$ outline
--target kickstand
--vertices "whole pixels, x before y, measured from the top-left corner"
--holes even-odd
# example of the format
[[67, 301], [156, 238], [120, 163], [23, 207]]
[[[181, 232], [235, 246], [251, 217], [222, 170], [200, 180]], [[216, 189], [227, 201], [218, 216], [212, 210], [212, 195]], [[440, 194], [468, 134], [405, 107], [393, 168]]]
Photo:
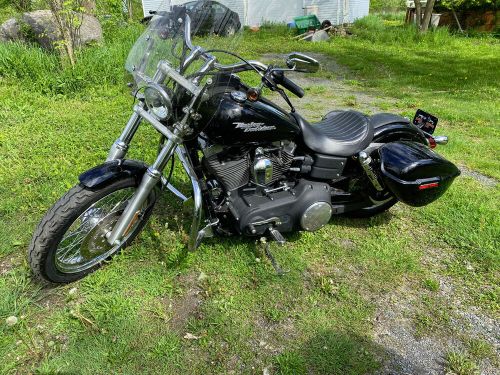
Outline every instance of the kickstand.
[[[287, 273], [289, 272], [282, 269], [271, 252], [270, 247], [271, 247], [271, 243], [267, 241], [266, 237], [261, 237], [260, 241], [264, 246], [264, 251], [266, 256], [270, 261], [275, 271], [278, 276], [283, 276]], [[283, 242], [277, 242], [282, 245], [285, 243]]]

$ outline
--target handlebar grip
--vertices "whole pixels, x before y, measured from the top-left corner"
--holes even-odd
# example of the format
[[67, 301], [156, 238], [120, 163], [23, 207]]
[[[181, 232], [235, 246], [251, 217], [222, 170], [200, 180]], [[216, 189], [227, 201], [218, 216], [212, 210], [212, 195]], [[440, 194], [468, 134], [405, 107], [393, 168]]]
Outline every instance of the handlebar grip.
[[298, 97], [301, 98], [303, 97], [305, 93], [304, 91], [300, 86], [296, 84], [291, 80], [286, 77], [283, 71], [277, 71], [273, 72], [273, 77], [276, 83], [280, 84], [285, 88]]

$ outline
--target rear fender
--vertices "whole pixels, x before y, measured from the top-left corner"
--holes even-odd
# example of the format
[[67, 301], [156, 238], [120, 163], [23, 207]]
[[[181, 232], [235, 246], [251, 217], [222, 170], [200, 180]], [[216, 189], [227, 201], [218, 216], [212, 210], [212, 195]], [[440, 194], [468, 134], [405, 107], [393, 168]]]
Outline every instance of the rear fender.
[[421, 144], [428, 145], [427, 139], [422, 131], [412, 124], [408, 123], [389, 123], [375, 128], [373, 141], [371, 142], [378, 143], [386, 143], [403, 140], [413, 141]]
[[109, 161], [92, 168], [81, 174], [79, 178], [80, 183], [87, 188], [91, 189], [97, 189], [111, 184], [121, 179], [132, 177], [135, 179], [138, 185], [148, 167], [145, 163], [135, 160], [123, 159]]
[[374, 128], [374, 134], [373, 143], [386, 143], [403, 140], [412, 141], [428, 145], [427, 139], [424, 133], [407, 119], [398, 115], [387, 113], [379, 113], [370, 117], [370, 121]]

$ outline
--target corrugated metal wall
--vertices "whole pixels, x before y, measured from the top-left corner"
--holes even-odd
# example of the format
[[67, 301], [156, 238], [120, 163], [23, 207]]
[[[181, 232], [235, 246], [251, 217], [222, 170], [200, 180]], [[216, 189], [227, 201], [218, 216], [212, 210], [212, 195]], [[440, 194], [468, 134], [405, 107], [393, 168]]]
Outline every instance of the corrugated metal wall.
[[360, 18], [367, 16], [369, 13], [369, 0], [350, 0], [350, 4], [349, 21], [347, 22], [351, 23]]
[[150, 11], [165, 11], [169, 9], [170, 5], [170, 0], [142, 0], [143, 11], [144, 17], [150, 16], [149, 10]]
[[[290, 22], [294, 17], [305, 15], [304, 7], [318, 5], [318, 17], [320, 21], [329, 19], [333, 24], [352, 23], [357, 19], [368, 15], [369, 9], [369, 0], [217, 0], [239, 14], [241, 22], [246, 25], [258, 25], [264, 22]], [[146, 3], [152, 4], [153, 8], [161, 3], [163, 7], [169, 0], [143, 0], [143, 4]], [[183, 4], [190, 0], [171, 0], [171, 5]]]
[[330, 20], [334, 25], [342, 23], [342, 5], [344, 0], [304, 0], [305, 6], [318, 6], [318, 14], [316, 14], [321, 22], [325, 20]]
[[267, 0], [247, 0], [247, 16], [245, 21], [247, 25], [258, 25], [266, 22], [287, 23], [293, 20], [294, 17], [303, 14], [303, 0], [289, 0], [285, 1]]

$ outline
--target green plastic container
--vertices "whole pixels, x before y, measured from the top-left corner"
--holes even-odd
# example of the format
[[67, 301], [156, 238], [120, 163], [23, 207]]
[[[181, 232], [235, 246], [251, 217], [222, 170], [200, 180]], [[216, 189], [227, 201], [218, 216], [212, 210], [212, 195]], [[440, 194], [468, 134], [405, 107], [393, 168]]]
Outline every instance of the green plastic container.
[[307, 16], [295, 17], [294, 20], [299, 33], [300, 34], [304, 33], [310, 29], [318, 29], [321, 25], [316, 15], [305, 15]]

